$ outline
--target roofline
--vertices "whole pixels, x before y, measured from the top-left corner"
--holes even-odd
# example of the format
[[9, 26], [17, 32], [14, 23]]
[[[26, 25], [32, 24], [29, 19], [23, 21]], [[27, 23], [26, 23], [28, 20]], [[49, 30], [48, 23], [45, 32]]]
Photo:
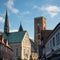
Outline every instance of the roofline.
[[20, 31], [10, 32], [11, 33], [22, 32], [28, 32], [26, 30], [24, 31]]
[[[47, 39], [51, 36], [51, 35], [57, 28], [60, 24], [60, 22], [59, 22], [49, 35]], [[47, 43], [49, 41], [48, 39]]]
[[43, 31], [53, 31], [51, 30], [40, 30]]
[[33, 19], [44, 18], [45, 20], [47, 19], [43, 16], [39, 16], [41, 17], [36, 17]]
[[30, 38], [28, 39], [34, 44], [35, 44], [33, 40]]

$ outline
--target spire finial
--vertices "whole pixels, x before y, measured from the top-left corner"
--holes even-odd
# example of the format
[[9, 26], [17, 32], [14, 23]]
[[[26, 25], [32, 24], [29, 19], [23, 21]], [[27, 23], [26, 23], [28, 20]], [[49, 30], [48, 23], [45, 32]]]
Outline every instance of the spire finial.
[[20, 23], [19, 31], [23, 31], [23, 28], [21, 22]]

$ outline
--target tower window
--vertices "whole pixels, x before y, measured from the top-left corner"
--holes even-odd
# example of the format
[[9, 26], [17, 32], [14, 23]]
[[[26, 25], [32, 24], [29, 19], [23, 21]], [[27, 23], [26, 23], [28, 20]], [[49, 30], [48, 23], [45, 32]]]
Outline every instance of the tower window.
[[40, 32], [39, 25], [37, 28], [38, 34]]
[[38, 39], [40, 39], [40, 35], [38, 35]]

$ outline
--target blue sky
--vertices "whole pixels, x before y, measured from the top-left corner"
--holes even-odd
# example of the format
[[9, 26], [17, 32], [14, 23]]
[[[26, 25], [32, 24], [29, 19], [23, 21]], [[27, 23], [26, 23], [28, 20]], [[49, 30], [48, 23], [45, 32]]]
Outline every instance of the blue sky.
[[34, 18], [37, 17], [44, 16], [46, 18], [47, 28], [48, 29], [54, 29], [54, 28], [60, 21], [60, 0], [0, 0], [0, 31], [3, 31], [4, 27], [5, 16], [6, 8], [8, 11], [8, 16], [10, 28], [11, 33], [13, 31], [18, 31], [20, 24], [21, 23], [23, 27], [24, 30], [27, 30], [30, 38], [34, 39]]

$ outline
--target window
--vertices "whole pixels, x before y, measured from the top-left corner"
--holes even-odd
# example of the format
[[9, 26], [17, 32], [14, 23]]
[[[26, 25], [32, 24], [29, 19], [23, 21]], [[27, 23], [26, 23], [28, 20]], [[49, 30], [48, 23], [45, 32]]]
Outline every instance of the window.
[[53, 46], [55, 46], [55, 38], [53, 36]]
[[37, 27], [38, 33], [40, 33], [40, 29], [38, 25]]
[[18, 56], [18, 48], [16, 48], [16, 56]]
[[40, 35], [38, 35], [38, 39], [40, 39]]
[[52, 40], [50, 40], [50, 48], [52, 48]]
[[57, 42], [58, 44], [57, 40], [58, 42], [58, 37], [56, 33], [56, 43], [58, 46]]
[[60, 34], [58, 32], [56, 35], [56, 44], [59, 45], [60, 43], [60, 36], [59, 38]]
[[49, 41], [46, 46], [46, 52], [50, 51], [49, 50]]

